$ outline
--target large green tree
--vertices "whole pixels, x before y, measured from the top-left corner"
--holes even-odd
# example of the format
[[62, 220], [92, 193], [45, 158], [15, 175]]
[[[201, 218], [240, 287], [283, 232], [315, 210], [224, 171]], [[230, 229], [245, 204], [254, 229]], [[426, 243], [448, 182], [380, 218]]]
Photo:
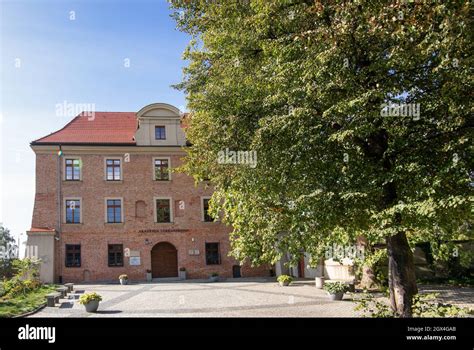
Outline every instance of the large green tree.
[[[241, 260], [248, 259], [253, 263], [275, 262], [288, 252], [296, 260], [304, 250], [317, 260], [331, 243], [349, 244], [362, 237], [370, 243], [385, 241], [389, 259], [389, 284], [392, 308], [399, 316], [410, 316], [412, 299], [417, 290], [410, 241], [444, 240], [467, 232], [472, 198], [472, 152], [473, 110], [472, 105], [473, 77], [471, 4], [463, 1], [266, 1], [203, 1], [172, 1], [179, 28], [193, 36], [184, 56], [188, 61], [183, 82], [177, 86], [186, 92], [191, 113], [187, 133], [190, 143], [185, 169], [198, 181], [209, 179], [216, 189], [211, 203], [216, 213], [221, 210], [225, 222], [232, 225], [232, 254]], [[252, 150], [257, 152], [257, 166], [220, 164], [219, 152], [227, 150]], [[386, 104], [401, 104], [411, 107], [407, 116], [398, 116], [395, 109], [386, 109]]]

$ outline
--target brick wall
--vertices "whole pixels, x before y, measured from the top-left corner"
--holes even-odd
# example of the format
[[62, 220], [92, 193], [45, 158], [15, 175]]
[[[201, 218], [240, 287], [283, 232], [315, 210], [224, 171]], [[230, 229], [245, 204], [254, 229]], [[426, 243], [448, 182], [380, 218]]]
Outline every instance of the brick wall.
[[[82, 181], [77, 182], [61, 181], [62, 197], [80, 197], [82, 209], [82, 224], [65, 224], [62, 220], [61, 240], [56, 242], [56, 276], [63, 276], [63, 281], [104, 280], [113, 280], [123, 273], [128, 274], [131, 279], [144, 280], [146, 269], [151, 269], [151, 249], [157, 242], [169, 242], [177, 248], [178, 266], [186, 268], [188, 278], [207, 278], [211, 272], [217, 272], [224, 277], [232, 277], [232, 268], [237, 262], [228, 256], [229, 246], [228, 234], [232, 230], [219, 222], [202, 222], [201, 196], [211, 196], [213, 190], [203, 183], [196, 187], [192, 178], [180, 173], [172, 173], [170, 181], [161, 182], [153, 180], [153, 156], [170, 156], [172, 167], [178, 166], [184, 153], [165, 154], [137, 153], [130, 152], [130, 162], [122, 162], [122, 182], [107, 182], [104, 177], [104, 154], [87, 154], [78, 150], [64, 152], [63, 157], [80, 156], [82, 161]], [[37, 227], [57, 227], [57, 155], [53, 152], [47, 153], [37, 152], [36, 177], [36, 192], [32, 226]], [[107, 252], [108, 244], [123, 244], [123, 247], [140, 252], [141, 266], [129, 266], [129, 258], [124, 258], [124, 267], [108, 267]], [[185, 209], [180, 211], [174, 207], [174, 223], [154, 223], [154, 197], [171, 197], [173, 206], [178, 201], [184, 201]], [[123, 198], [124, 222], [119, 224], [105, 224], [105, 197]], [[81, 244], [81, 253], [82, 263], [80, 268], [65, 268], [65, 244]], [[221, 265], [206, 265], [205, 256], [205, 242], [220, 242]], [[244, 265], [242, 269], [242, 276], [269, 276], [269, 266], [254, 268]], [[146, 205], [144, 217], [140, 218], [135, 215], [137, 201], [143, 201]], [[178, 229], [186, 232], [138, 232], [142, 230], [156, 230]], [[106, 153], [109, 157], [121, 157], [124, 153], [118, 150]], [[200, 255], [189, 255], [189, 250], [199, 250]], [[62, 217], [65, 210], [62, 206]]]

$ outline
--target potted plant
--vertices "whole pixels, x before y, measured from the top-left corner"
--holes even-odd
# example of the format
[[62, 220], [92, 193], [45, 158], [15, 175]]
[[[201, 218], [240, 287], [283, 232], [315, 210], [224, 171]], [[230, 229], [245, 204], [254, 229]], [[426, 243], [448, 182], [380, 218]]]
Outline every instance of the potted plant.
[[102, 297], [98, 294], [94, 292], [92, 293], [86, 293], [80, 296], [79, 301], [79, 303], [85, 306], [86, 312], [96, 312], [99, 306], [99, 303], [102, 299]]
[[286, 286], [290, 285], [293, 280], [293, 278], [291, 276], [287, 275], [281, 275], [277, 278], [277, 282], [278, 280], [280, 286]]
[[348, 286], [343, 282], [333, 282], [327, 281], [324, 285], [324, 290], [326, 290], [331, 300], [342, 300], [343, 298], [344, 293], [348, 291]]
[[213, 272], [210, 277], [210, 281], [213, 282], [217, 282], [219, 278], [219, 274], [217, 272]]
[[185, 267], [180, 267], [179, 270], [179, 277], [181, 280], [185, 280], [186, 278], [186, 271]]
[[146, 280], [147, 282], [151, 282], [152, 280], [152, 271], [149, 269], [147, 269], [146, 272]]
[[124, 274], [123, 274], [119, 276], [120, 284], [123, 285], [127, 285], [128, 283], [128, 275]]

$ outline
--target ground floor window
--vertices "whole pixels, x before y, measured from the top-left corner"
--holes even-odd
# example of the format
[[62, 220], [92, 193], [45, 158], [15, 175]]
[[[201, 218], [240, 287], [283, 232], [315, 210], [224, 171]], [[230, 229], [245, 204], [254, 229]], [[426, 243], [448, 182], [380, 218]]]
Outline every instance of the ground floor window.
[[156, 199], [156, 222], [160, 223], [164, 223], [171, 222], [171, 211], [170, 200], [168, 199]]
[[216, 265], [220, 264], [220, 262], [219, 243], [206, 243], [205, 246], [206, 264], [209, 265]]
[[121, 244], [109, 244], [108, 247], [108, 266], [111, 267], [119, 267], [123, 266], [123, 245]]
[[81, 265], [81, 245], [75, 245], [67, 244], [66, 247], [66, 259], [65, 263], [66, 267], [80, 267]]

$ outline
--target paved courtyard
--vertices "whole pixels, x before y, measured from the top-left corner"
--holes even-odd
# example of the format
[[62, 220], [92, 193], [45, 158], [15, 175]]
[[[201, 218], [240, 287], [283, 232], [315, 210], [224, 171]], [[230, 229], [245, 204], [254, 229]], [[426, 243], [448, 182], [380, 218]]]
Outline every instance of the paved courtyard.
[[[316, 288], [311, 280], [294, 281], [289, 287], [280, 287], [274, 280], [253, 278], [255, 279], [231, 279], [215, 283], [204, 280], [175, 281], [131, 284], [123, 286], [118, 284], [91, 284], [75, 285], [75, 293], [62, 300], [60, 306], [44, 308], [29, 317], [348, 317], [361, 316], [353, 310], [355, 305], [351, 300], [350, 294], [345, 294], [343, 301], [330, 301], [324, 291]], [[423, 292], [438, 292], [443, 301], [474, 309], [474, 289], [446, 287], [425, 286], [419, 289]], [[103, 298], [97, 313], [86, 313], [83, 306], [78, 303], [79, 296], [85, 292], [98, 292]]]
[[[70, 299], [61, 299], [61, 305], [53, 308], [47, 307], [29, 317], [213, 317], [346, 317], [357, 316], [353, 310], [354, 306], [347, 294], [344, 301], [330, 301], [324, 291], [316, 289], [313, 281], [297, 281], [287, 287], [280, 287], [276, 282], [263, 279], [243, 279], [231, 280], [213, 283], [206, 281], [181, 281], [150, 283], [131, 284], [123, 286], [118, 284], [95, 284], [75, 285], [76, 295], [70, 295]], [[97, 292], [104, 298], [95, 314], [86, 313], [83, 306], [77, 302], [81, 292]]]

